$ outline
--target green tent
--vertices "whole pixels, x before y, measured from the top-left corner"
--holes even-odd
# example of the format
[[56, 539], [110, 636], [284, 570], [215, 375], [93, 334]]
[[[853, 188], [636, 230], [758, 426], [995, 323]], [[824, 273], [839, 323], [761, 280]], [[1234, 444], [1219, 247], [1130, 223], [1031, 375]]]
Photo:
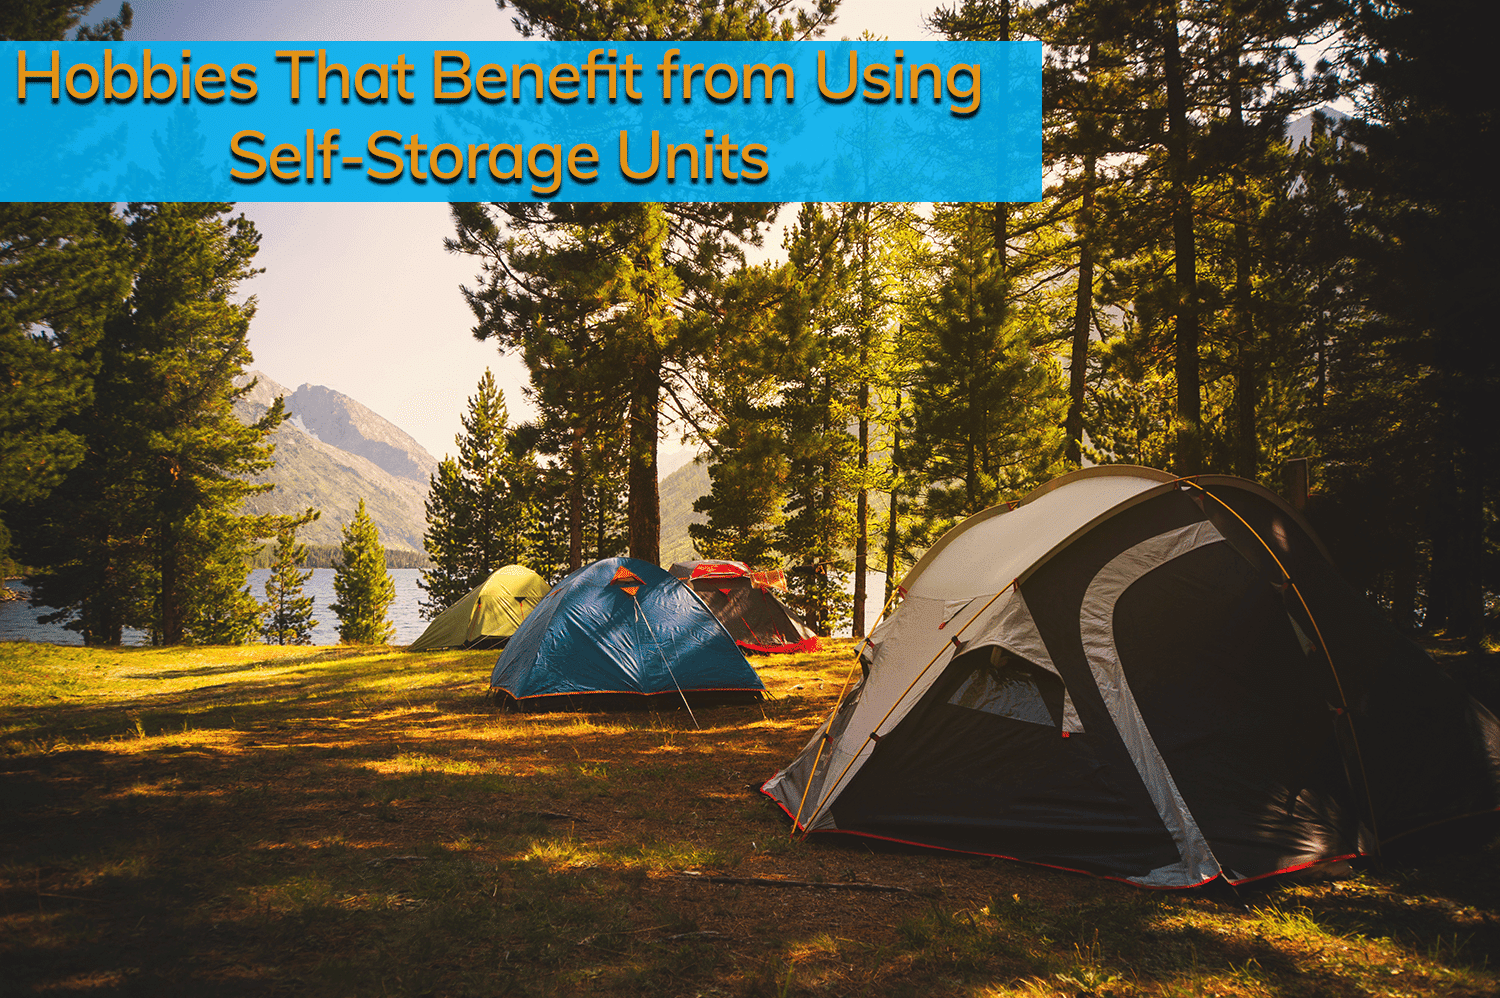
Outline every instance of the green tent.
[[548, 584], [537, 574], [524, 566], [510, 565], [495, 571], [484, 582], [433, 619], [426, 629], [406, 650], [412, 652], [448, 648], [501, 648], [523, 620], [549, 590]]

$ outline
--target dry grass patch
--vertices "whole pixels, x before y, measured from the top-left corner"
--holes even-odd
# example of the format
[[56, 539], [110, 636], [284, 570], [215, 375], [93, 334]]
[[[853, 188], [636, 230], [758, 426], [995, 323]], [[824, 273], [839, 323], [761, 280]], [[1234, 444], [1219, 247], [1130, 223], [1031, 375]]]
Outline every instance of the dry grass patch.
[[[698, 710], [637, 714], [500, 714], [484, 696], [494, 653], [413, 655], [390, 649], [227, 649], [103, 651], [18, 645], [0, 647], [0, 994], [613, 995], [1292, 996], [1492, 995], [1498, 991], [1500, 865], [1491, 846], [1338, 882], [1271, 887], [1239, 898], [1154, 892], [971, 856], [878, 849], [869, 843], [793, 839], [783, 814], [752, 789], [793, 756], [833, 705], [850, 670], [852, 644], [838, 641], [819, 654], [755, 660], [774, 697], [761, 705]], [[812, 888], [710, 882], [712, 875], [808, 882]], [[866, 894], [841, 885], [891, 885], [904, 891]]]

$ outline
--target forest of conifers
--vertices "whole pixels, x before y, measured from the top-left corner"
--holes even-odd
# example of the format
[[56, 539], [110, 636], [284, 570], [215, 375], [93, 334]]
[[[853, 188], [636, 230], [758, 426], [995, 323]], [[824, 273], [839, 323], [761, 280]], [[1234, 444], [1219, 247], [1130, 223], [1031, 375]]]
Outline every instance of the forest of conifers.
[[[524, 355], [542, 417], [522, 444], [550, 455], [559, 498], [549, 536], [572, 538], [571, 563], [619, 549], [655, 561], [655, 444], [666, 421], [701, 442], [714, 484], [693, 534], [701, 555], [831, 568], [791, 576], [803, 610], [825, 628], [884, 594], [843, 595], [847, 572], [859, 588], [866, 567], [901, 569], [953, 522], [1086, 462], [1132, 462], [1182, 473], [1230, 472], [1277, 487], [1287, 459], [1308, 458], [1314, 494], [1309, 510], [1345, 571], [1402, 625], [1480, 639], [1494, 577], [1493, 321], [1484, 292], [1495, 285], [1494, 192], [1485, 175], [1494, 112], [1469, 31], [1477, 5], [1087, 0], [1041, 4], [975, 0], [935, 12], [930, 25], [946, 38], [1042, 39], [1048, 52], [1044, 82], [1047, 197], [1037, 204], [807, 204], [797, 211], [778, 262], [744, 267], [741, 240], [758, 233], [777, 205], [455, 205], [455, 248], [482, 263], [468, 294], [478, 333]], [[608, 25], [559, 17], [591, 6], [540, 2], [516, 5], [524, 22], [556, 37], [581, 38]], [[1312, 115], [1306, 142], [1287, 141], [1285, 125]], [[1355, 116], [1314, 112], [1342, 100]]]
[[[660, 556], [656, 450], [664, 433], [683, 434], [702, 450], [713, 483], [692, 533], [700, 555], [792, 567], [792, 598], [821, 630], [864, 619], [866, 569], [898, 575], [952, 523], [1085, 463], [1140, 463], [1185, 475], [1231, 472], [1279, 489], [1286, 460], [1307, 459], [1313, 491], [1306, 510], [1345, 573], [1403, 627], [1481, 642], [1495, 621], [1494, 311], [1485, 299], [1496, 284], [1492, 85], [1484, 78], [1477, 2], [1082, 0], [1050, 3], [974, 0], [934, 11], [929, 24], [943, 38], [1043, 41], [1045, 199], [1028, 204], [456, 204], [448, 250], [473, 257], [474, 334], [524, 358], [537, 419], [508, 426], [499, 394], [482, 383], [464, 426], [471, 447], [435, 476], [428, 548], [437, 566], [526, 561], [550, 577], [602, 555]], [[177, 332], [162, 294], [184, 264], [153, 253], [153, 225], [213, 227], [216, 259], [183, 309], [221, 308], [226, 331], [251, 319], [227, 295], [253, 255], [253, 228], [182, 207], [9, 206], [0, 221], [5, 285], [0, 431], [0, 504], [29, 564], [52, 567], [56, 597], [84, 607], [101, 563], [138, 576], [159, 627], [192, 614], [161, 595], [202, 558], [188, 541], [226, 535], [175, 484], [194, 474], [232, 499], [230, 481], [266, 457], [224, 448], [203, 459], [225, 426], [183, 434], [169, 460], [150, 433], [110, 471], [90, 470], [89, 418], [68, 400], [117, 398], [110, 411], [145, 419], [156, 397], [146, 338]], [[581, 0], [522, 0], [508, 4], [524, 34], [563, 39], [816, 37], [836, 10], [836, 0], [652, 4], [649, 11]], [[98, 507], [87, 488], [115, 488], [115, 508], [141, 511], [105, 553], [59, 541]], [[29, 253], [67, 256], [67, 279], [33, 280]], [[42, 368], [88, 389], [40, 397]], [[788, 222], [780, 250], [754, 252], [776, 217]], [[1286, 124], [1312, 115], [1306, 141], [1288, 141]], [[127, 471], [150, 479], [126, 498], [117, 486]], [[1353, 114], [1313, 114], [1334, 102]]]

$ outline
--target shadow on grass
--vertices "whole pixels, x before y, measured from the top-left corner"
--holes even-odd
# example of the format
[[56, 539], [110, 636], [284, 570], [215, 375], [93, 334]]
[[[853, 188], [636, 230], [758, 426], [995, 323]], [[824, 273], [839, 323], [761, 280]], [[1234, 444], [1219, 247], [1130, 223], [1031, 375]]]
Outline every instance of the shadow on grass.
[[[189, 678], [242, 675], [229, 684], [0, 712], [10, 751], [0, 757], [0, 994], [625, 994], [1196, 995], [1222, 991], [1254, 995], [1491, 994], [1497, 978], [1482, 969], [1497, 962], [1495, 855], [1487, 850], [1334, 882], [1266, 887], [1240, 894], [1241, 908], [1206, 893], [1156, 893], [973, 857], [793, 841], [775, 807], [746, 791], [796, 751], [837, 692], [699, 713], [700, 730], [685, 715], [496, 714], [462, 659], [366, 661], [357, 653], [321, 658], [207, 667]], [[674, 875], [685, 869], [736, 871], [743, 864], [753, 872], [816, 881], [895, 881], [914, 890], [890, 895], [719, 886]]]
[[322, 664], [353, 657], [358, 653], [349, 650], [338, 649], [312, 653], [294, 658], [280, 658], [260, 662], [240, 663], [184, 668], [171, 668], [153, 669], [148, 672], [131, 672], [121, 673], [121, 678], [137, 680], [167, 681], [186, 678], [197, 678], [232, 675], [265, 668], [285, 669], [291, 667]]
[[[646, 843], [579, 844], [572, 829], [599, 820], [570, 812], [591, 799], [576, 792], [579, 774], [570, 768], [528, 779], [487, 773], [383, 772], [361, 763], [397, 761], [406, 749], [357, 743], [340, 749], [289, 745], [222, 751], [144, 752], [66, 751], [0, 761], [1, 910], [6, 914], [6, 991], [169, 994], [362, 993], [429, 993], [438, 980], [456, 993], [500, 993], [517, 974], [538, 982], [567, 968], [616, 962], [596, 949], [611, 938], [630, 939], [629, 900], [635, 888], [605, 863]], [[471, 744], [440, 740], [422, 745], [424, 756], [453, 759], [468, 753]]]
[[[693, 730], [688, 715], [497, 715], [477, 684], [445, 673], [430, 678], [385, 660], [372, 679], [334, 654], [304, 672], [302, 660], [163, 670], [160, 680], [240, 675], [235, 683], [0, 711], [7, 734], [0, 766], [0, 911], [6, 924], [0, 994], [40, 992], [105, 994], [429, 993], [438, 981], [446, 992], [488, 994], [556, 985], [558, 978], [648, 979], [679, 960], [678, 949], [637, 935], [631, 909], [649, 925], [686, 926], [692, 919], [643, 904], [633, 870], [679, 859], [690, 865], [724, 851], [710, 841], [674, 851], [661, 840], [678, 835], [711, 839], [717, 825], [768, 840], [778, 827], [766, 808], [763, 831], [741, 828], [734, 788], [769, 771], [781, 751], [757, 739], [744, 744], [732, 765], [719, 758], [721, 734], [765, 720], [760, 706], [699, 712], [709, 732]], [[701, 790], [703, 815], [671, 803], [651, 834], [609, 829], [618, 814], [648, 818], [679, 796], [685, 779]]]

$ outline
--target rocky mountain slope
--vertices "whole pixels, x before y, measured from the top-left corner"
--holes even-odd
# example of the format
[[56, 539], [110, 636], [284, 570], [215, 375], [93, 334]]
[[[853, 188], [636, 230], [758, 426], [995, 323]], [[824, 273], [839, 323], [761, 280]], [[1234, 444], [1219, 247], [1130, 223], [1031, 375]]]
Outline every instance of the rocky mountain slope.
[[312, 544], [339, 544], [341, 527], [351, 520], [362, 497], [386, 547], [421, 551], [425, 524], [424, 504], [430, 477], [439, 462], [409, 435], [352, 398], [322, 386], [304, 385], [292, 392], [256, 371], [250, 373], [259, 383], [236, 405], [237, 416], [247, 423], [260, 417], [280, 394], [291, 417], [272, 434], [277, 465], [254, 480], [275, 483], [274, 490], [252, 498], [245, 508], [252, 513], [299, 513], [310, 506], [322, 510], [322, 518], [299, 532], [299, 539]]
[[[247, 512], [294, 514], [311, 507], [323, 510], [322, 518], [299, 532], [299, 539], [311, 544], [337, 545], [341, 526], [351, 519], [362, 496], [386, 547], [421, 551], [425, 524], [425, 500], [430, 479], [439, 461], [402, 430], [352, 398], [326, 387], [304, 384], [293, 392], [257, 371], [249, 373], [258, 383], [238, 404], [236, 412], [245, 423], [261, 417], [278, 396], [283, 396], [290, 417], [273, 435], [277, 465], [255, 480], [275, 483], [275, 489], [248, 501]], [[689, 461], [665, 477], [660, 484], [661, 554], [664, 565], [696, 557], [687, 526], [704, 520], [703, 515], [692, 512], [693, 501], [710, 490], [707, 465]]]

